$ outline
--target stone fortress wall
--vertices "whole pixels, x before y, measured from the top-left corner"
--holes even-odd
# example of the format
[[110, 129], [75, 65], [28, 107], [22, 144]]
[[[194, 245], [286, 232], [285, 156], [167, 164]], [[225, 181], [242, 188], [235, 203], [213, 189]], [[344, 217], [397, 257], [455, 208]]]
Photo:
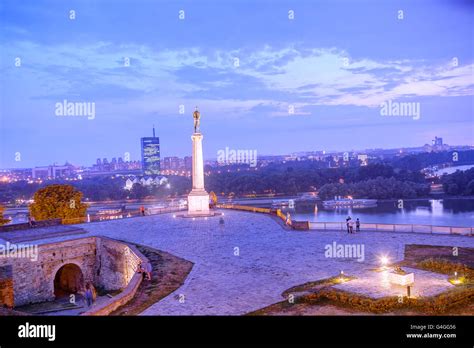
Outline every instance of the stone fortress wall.
[[107, 290], [121, 290], [125, 289], [136, 273], [137, 266], [140, 261], [147, 262], [146, 258], [133, 247], [119, 241], [102, 237], [87, 237], [38, 245], [38, 257], [36, 261], [26, 258], [0, 257], [0, 306], [5, 305], [9, 307], [53, 300], [55, 299], [55, 279], [58, 273], [64, 266], [77, 269], [79, 267], [81, 275], [81, 284], [74, 284], [77, 278], [65, 276], [61, 281], [71, 287], [82, 287], [89, 281], [96, 287], [101, 287]]

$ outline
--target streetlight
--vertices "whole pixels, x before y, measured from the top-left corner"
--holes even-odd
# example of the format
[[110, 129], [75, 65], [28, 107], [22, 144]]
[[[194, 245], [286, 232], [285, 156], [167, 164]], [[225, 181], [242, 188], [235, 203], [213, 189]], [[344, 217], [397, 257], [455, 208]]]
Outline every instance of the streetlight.
[[344, 282], [344, 272], [342, 269], [340, 272], [340, 282]]
[[380, 256], [380, 261], [382, 268], [382, 269], [386, 269], [389, 262], [389, 260], [386, 256], [382, 256], [381, 258]]

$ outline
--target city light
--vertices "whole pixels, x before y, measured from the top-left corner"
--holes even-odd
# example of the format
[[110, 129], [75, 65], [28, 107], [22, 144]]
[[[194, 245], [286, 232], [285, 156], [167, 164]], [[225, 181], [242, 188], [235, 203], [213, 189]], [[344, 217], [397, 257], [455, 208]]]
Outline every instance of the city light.
[[389, 260], [387, 256], [381, 256], [380, 259], [381, 269], [386, 269], [388, 268]]
[[345, 282], [346, 280], [345, 276], [344, 275], [344, 271], [342, 270], [340, 271], [339, 282]]

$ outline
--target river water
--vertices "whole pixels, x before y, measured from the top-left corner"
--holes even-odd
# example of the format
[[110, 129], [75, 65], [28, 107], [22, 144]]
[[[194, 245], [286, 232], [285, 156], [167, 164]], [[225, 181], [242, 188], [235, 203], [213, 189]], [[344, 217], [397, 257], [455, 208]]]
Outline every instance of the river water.
[[292, 219], [296, 220], [320, 222], [328, 222], [345, 221], [346, 216], [350, 216], [354, 219], [359, 218], [361, 222], [372, 223], [411, 224], [424, 224], [442, 226], [451, 226], [474, 227], [474, 199], [428, 199], [426, 200], [419, 200], [403, 201], [401, 206], [399, 201], [379, 202], [377, 207], [369, 208], [350, 209], [350, 208], [333, 210], [323, 208], [322, 202], [318, 202], [316, 212], [313, 205], [301, 207], [296, 206], [296, 209], [282, 208], [283, 212], [290, 212]]
[[[321, 201], [317, 202], [318, 210], [314, 209], [315, 203], [309, 203], [303, 205], [296, 203], [296, 209], [282, 208], [283, 213], [290, 212], [292, 219], [304, 221], [325, 222], [336, 222], [345, 221], [346, 216], [350, 216], [354, 219], [359, 218], [361, 222], [374, 223], [407, 224], [422, 224], [444, 226], [474, 227], [474, 199], [435, 199], [427, 200], [407, 200], [403, 201], [403, 206], [400, 206], [398, 201], [378, 202], [377, 206], [372, 208], [348, 209], [341, 209], [333, 210], [324, 208]], [[271, 198], [267, 204], [261, 204], [256, 200], [247, 200], [235, 203], [239, 204], [271, 207]], [[13, 216], [8, 216], [14, 219], [11, 223], [19, 223], [27, 221], [26, 214], [27, 208], [24, 208], [25, 215]], [[135, 205], [127, 205], [128, 209], [137, 208], [141, 203]], [[93, 214], [97, 207], [90, 211]], [[10, 215], [7, 208], [6, 215]]]

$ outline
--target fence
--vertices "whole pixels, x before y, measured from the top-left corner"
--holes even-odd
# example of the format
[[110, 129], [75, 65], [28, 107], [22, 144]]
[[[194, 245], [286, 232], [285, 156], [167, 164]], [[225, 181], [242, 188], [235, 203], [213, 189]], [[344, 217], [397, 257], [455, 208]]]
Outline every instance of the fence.
[[[474, 235], [474, 228], [472, 227], [439, 226], [415, 224], [396, 224], [374, 223], [360, 223], [360, 231], [390, 232], [403, 233], [422, 233], [435, 234], [458, 235], [466, 235], [470, 236]], [[343, 231], [347, 230], [346, 222], [309, 222], [309, 230], [325, 230], [332, 231], [336, 230]]]

